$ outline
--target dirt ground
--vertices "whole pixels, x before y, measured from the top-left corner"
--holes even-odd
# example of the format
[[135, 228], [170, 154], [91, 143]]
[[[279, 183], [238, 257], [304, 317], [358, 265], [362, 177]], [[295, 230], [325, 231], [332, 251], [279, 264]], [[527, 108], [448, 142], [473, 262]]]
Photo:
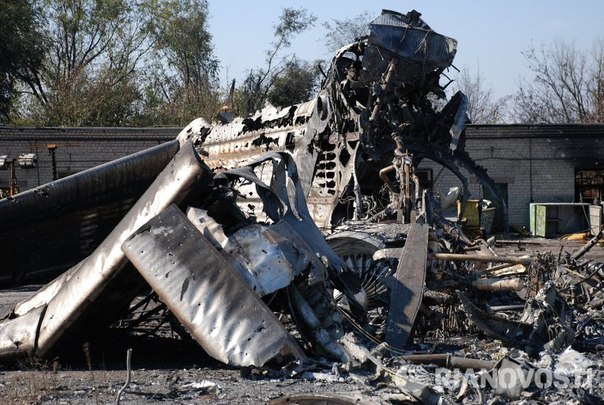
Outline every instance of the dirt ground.
[[[347, 395], [366, 398], [359, 403], [376, 398], [380, 390], [392, 389], [379, 384], [367, 384], [372, 376], [352, 375], [334, 373], [325, 366], [325, 370], [313, 375], [319, 379], [312, 380], [312, 374], [306, 374], [304, 378], [289, 378], [284, 372], [267, 370], [244, 370], [226, 367], [207, 356], [196, 344], [172, 339], [144, 338], [131, 338], [115, 335], [73, 347], [46, 360], [20, 359], [9, 364], [0, 364], [0, 394], [5, 404], [98, 404], [115, 403], [119, 391], [125, 384], [128, 374], [126, 367], [126, 350], [132, 347], [131, 380], [120, 396], [122, 404], [154, 404], [158, 403], [191, 404], [195, 403], [234, 404], [264, 403], [308, 393], [323, 394], [331, 398], [343, 400]], [[576, 251], [584, 242], [536, 239], [527, 239], [516, 241], [499, 241], [496, 249], [503, 254], [520, 255], [548, 251], [558, 254], [561, 250]], [[33, 294], [40, 286], [28, 286], [0, 291], [0, 313], [7, 314], [15, 304]], [[604, 262], [604, 247], [596, 246], [587, 254], [589, 259]], [[293, 400], [284, 403], [297, 403]]]
[[308, 393], [322, 393], [332, 396], [338, 393], [355, 392], [364, 389], [363, 385], [350, 378], [330, 376], [330, 382], [287, 378], [280, 372], [268, 370], [241, 370], [237, 368], [229, 368], [208, 357], [199, 347], [180, 341], [144, 338], [133, 339], [117, 338], [108, 344], [87, 343], [82, 348], [59, 354], [47, 361], [24, 359], [0, 366], [0, 391], [4, 403], [15, 404], [100, 404], [115, 403], [119, 390], [125, 385], [128, 375], [126, 367], [126, 346], [132, 347], [131, 370], [131, 381], [120, 397], [122, 404], [191, 404], [196, 403], [235, 404], [265, 403], [283, 397]]

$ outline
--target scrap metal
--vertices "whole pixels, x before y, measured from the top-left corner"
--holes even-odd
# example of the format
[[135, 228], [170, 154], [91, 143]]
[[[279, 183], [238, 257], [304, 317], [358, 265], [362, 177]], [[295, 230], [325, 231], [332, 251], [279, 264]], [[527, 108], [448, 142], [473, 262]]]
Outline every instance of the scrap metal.
[[[191, 189], [198, 177], [209, 173], [209, 169], [205, 166], [193, 148], [189, 141], [160, 174], [153, 183], [101, 244], [82, 262], [55, 280], [39, 295], [35, 295], [28, 300], [33, 311], [43, 308], [37, 323], [36, 333], [27, 337], [31, 340], [24, 345], [34, 350], [26, 353], [43, 356], [54, 347], [58, 340], [71, 333], [76, 333], [86, 322], [90, 323], [94, 314], [108, 304], [99, 298], [118, 300], [113, 307], [105, 310], [104, 317], [131, 301], [140, 288], [134, 282], [134, 287], [128, 283], [128, 275], [121, 271], [128, 262], [121, 249], [121, 245], [130, 235], [171, 203], [181, 201]], [[10, 329], [12, 324], [21, 324], [23, 318], [29, 311], [0, 325], [1, 329]], [[24, 343], [14, 342], [13, 351]], [[2, 351], [0, 356], [10, 354], [10, 351]], [[103, 296], [110, 293], [112, 297]], [[51, 295], [44, 292], [52, 291]]]
[[422, 301], [427, 267], [428, 237], [429, 237], [428, 226], [424, 224], [412, 224], [409, 230], [403, 251], [398, 264], [394, 279], [390, 287], [390, 303], [386, 331], [386, 342], [393, 347], [401, 349], [406, 344]]
[[165, 304], [169, 307], [180, 322], [190, 331], [206, 352], [224, 363], [245, 366], [261, 366], [278, 355], [292, 355], [302, 360], [305, 356], [300, 348], [271, 311], [228, 263], [217, 249], [203, 236], [177, 207], [171, 206], [146, 224], [127, 240], [122, 247], [126, 255]]
[[[70, 342], [104, 330], [154, 321], [168, 323], [183, 340], [192, 336], [208, 354], [228, 365], [246, 367], [283, 366], [282, 370], [303, 377], [304, 371], [331, 362], [332, 372], [372, 372], [373, 377], [356, 376], [370, 384], [387, 384], [398, 389], [397, 399], [438, 404], [450, 393], [434, 389], [429, 377], [406, 373], [414, 367], [494, 370], [504, 362], [494, 363], [502, 356], [510, 367], [525, 368], [510, 349], [519, 348], [528, 363], [544, 356], [561, 356], [570, 345], [593, 351], [604, 346], [604, 336], [596, 333], [603, 321], [594, 311], [604, 306], [604, 264], [584, 259], [587, 251], [597, 243], [596, 239], [575, 253], [515, 256], [498, 254], [494, 241], [468, 237], [461, 228], [464, 203], [470, 198], [465, 170], [498, 197], [492, 178], [464, 152], [467, 97], [458, 92], [445, 104], [445, 86], [440, 83], [455, 56], [457, 41], [434, 32], [414, 10], [406, 14], [385, 10], [370, 26], [370, 34], [337, 51], [318, 96], [309, 102], [282, 108], [270, 106], [249, 117], [223, 118], [214, 125], [197, 118], [171, 142], [0, 201], [0, 242], [12, 237], [0, 280], [11, 286], [63, 272], [0, 321], [0, 361], [26, 355], [49, 356]], [[422, 160], [432, 160], [457, 175], [461, 184], [458, 219], [448, 218], [436, 194], [420, 179]], [[491, 354], [434, 352], [446, 337], [487, 335], [506, 348]], [[482, 391], [465, 381], [454, 397], [459, 400], [473, 390], [482, 402]], [[523, 390], [516, 386], [494, 393], [517, 398]], [[136, 313], [153, 301], [155, 307], [135, 320]], [[507, 230], [507, 207], [499, 196], [496, 203], [502, 207]]]

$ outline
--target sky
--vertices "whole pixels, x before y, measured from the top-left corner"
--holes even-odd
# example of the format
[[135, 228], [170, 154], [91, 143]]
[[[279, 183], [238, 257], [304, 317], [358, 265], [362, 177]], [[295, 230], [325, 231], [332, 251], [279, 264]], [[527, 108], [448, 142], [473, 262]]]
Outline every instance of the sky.
[[[430, 0], [398, 1], [318, 0], [209, 0], [209, 29], [212, 34], [216, 55], [222, 65], [220, 78], [223, 85], [234, 78], [241, 81], [249, 69], [264, 66], [265, 51], [270, 49], [274, 28], [284, 7], [304, 8], [319, 18], [313, 29], [295, 37], [288, 52], [304, 60], [324, 59], [330, 62], [332, 55], [322, 43], [326, 31], [322, 22], [352, 18], [368, 11], [377, 17], [383, 8], [405, 13], [413, 9], [422, 13], [422, 18], [436, 32], [454, 38], [458, 41], [457, 53], [453, 63], [458, 69], [467, 70], [473, 78], [478, 72], [486, 85], [491, 88], [495, 97], [515, 94], [521, 80], [533, 78], [523, 53], [531, 47], [548, 47], [556, 41], [563, 40], [587, 52], [598, 38], [604, 39], [604, 1], [600, 0], [509, 0], [505, 1], [485, 0]], [[457, 73], [451, 72], [453, 79]]]

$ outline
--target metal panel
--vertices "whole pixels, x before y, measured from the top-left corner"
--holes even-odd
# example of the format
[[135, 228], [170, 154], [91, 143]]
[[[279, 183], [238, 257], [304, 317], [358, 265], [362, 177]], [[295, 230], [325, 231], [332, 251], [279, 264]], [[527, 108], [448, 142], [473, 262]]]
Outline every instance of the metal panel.
[[86, 257], [98, 246], [177, 152], [179, 147], [177, 141], [172, 141], [81, 172], [16, 195], [9, 199], [0, 200], [0, 255], [3, 259], [0, 269], [0, 282], [6, 286], [27, 282], [46, 282]]
[[211, 356], [224, 363], [242, 366], [261, 366], [279, 354], [290, 354], [299, 358], [305, 357], [297, 344], [270, 310], [204, 235], [200, 233], [177, 207], [171, 206], [149, 222], [123, 245], [122, 249], [165, 304]]
[[67, 282], [61, 279], [56, 281], [66, 282], [49, 301], [46, 313], [41, 324], [36, 354], [43, 355], [53, 348], [54, 344], [67, 333], [76, 322], [85, 320], [94, 306], [96, 298], [103, 293], [108, 284], [119, 275], [127, 260], [120, 248], [123, 242], [137, 229], [170, 204], [185, 198], [198, 176], [210, 171], [199, 158], [189, 141], [165, 168], [149, 188], [97, 249], [83, 261]]
[[547, 214], [547, 207], [542, 205], [535, 205], [535, 230], [534, 235], [544, 237], [546, 236]]
[[602, 219], [603, 215], [602, 210], [603, 209], [601, 205], [590, 205], [589, 211], [590, 217], [590, 226], [592, 235], [597, 235], [602, 228], [602, 223], [603, 223]]
[[36, 339], [40, 320], [44, 313], [46, 307], [40, 307], [33, 310], [25, 316], [16, 319], [9, 322], [0, 323], [0, 357], [9, 356], [16, 354], [31, 354], [35, 349]]
[[426, 262], [427, 258], [429, 229], [427, 224], [411, 224], [395, 276], [396, 280], [391, 288], [390, 303], [386, 332], [386, 342], [395, 348], [401, 348], [406, 344], [422, 301], [426, 272]]

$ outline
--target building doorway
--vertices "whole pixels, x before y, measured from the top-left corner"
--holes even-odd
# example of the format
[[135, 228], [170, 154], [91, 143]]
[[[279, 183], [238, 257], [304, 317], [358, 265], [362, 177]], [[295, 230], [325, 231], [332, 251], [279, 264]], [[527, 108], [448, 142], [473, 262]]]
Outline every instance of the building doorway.
[[[492, 202], [496, 209], [493, 224], [493, 231], [504, 231], [504, 220], [503, 207], [496, 203], [498, 200], [488, 187], [482, 187], [483, 194], [483, 198]], [[504, 183], [495, 183], [495, 185], [497, 192], [508, 207], [509, 207], [508, 198], [508, 182]]]

